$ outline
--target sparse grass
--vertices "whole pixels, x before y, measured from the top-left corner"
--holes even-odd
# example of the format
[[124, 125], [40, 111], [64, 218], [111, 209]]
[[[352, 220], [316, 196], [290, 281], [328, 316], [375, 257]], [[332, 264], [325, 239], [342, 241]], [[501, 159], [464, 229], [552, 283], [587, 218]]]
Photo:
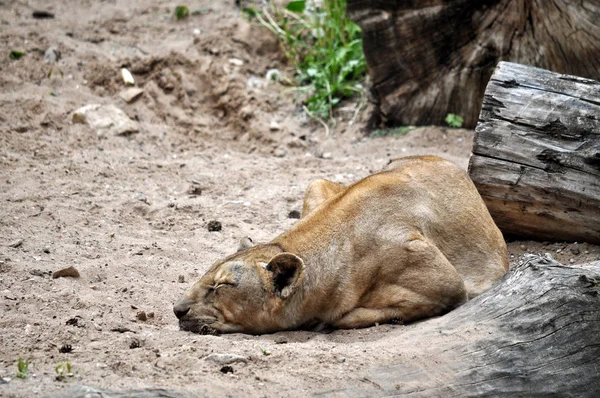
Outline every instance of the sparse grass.
[[188, 7], [184, 5], [180, 5], [175, 8], [175, 15], [178, 20], [180, 20], [189, 16], [190, 14], [189, 8]]
[[463, 118], [460, 116], [450, 113], [446, 116], [445, 121], [449, 127], [454, 128], [461, 128], [463, 123]]
[[55, 373], [59, 376], [73, 376], [72, 372], [72, 368], [69, 362], [68, 361], [64, 361], [57, 364], [55, 368]]
[[20, 357], [19, 356], [17, 365], [18, 369], [18, 373], [17, 371], [16, 376], [18, 378], [24, 379], [28, 377], [28, 372], [29, 360], [25, 360]]
[[366, 63], [362, 49], [361, 29], [355, 23], [348, 19], [345, 13], [346, 0], [324, 0], [318, 3], [313, 0], [294, 0], [281, 7], [270, 1], [267, 6], [256, 8], [249, 5], [249, 1], [245, 2], [244, 12], [248, 19], [268, 29], [278, 37], [281, 48], [293, 69], [294, 81], [303, 101], [311, 115], [321, 118], [333, 118], [332, 109], [343, 99], [361, 93], [363, 88], [361, 82], [366, 70]]

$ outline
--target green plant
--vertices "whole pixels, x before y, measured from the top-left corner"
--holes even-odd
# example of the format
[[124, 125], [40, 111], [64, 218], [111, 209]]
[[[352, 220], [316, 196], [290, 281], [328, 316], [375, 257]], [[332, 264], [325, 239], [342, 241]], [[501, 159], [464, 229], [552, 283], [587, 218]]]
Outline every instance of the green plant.
[[55, 368], [55, 373], [59, 376], [72, 376], [71, 367], [70, 363], [67, 361], [63, 362], [59, 362]]
[[452, 128], [461, 128], [463, 123], [463, 118], [460, 116], [450, 113], [445, 117], [445, 122]]
[[246, 7], [243, 12], [250, 20], [254, 20], [277, 36], [282, 50], [292, 67], [295, 81], [310, 114], [322, 118], [333, 118], [332, 109], [343, 99], [362, 92], [361, 80], [366, 72], [366, 63], [362, 49], [361, 29], [347, 18], [345, 12], [346, 0], [324, 0], [318, 3], [313, 0], [294, 0], [281, 7], [272, 2], [260, 9]]
[[188, 17], [190, 13], [188, 7], [184, 5], [180, 5], [182, 6], [177, 6], [175, 9], [175, 15], [178, 20]]
[[29, 362], [29, 360], [24, 360], [20, 357], [19, 356], [17, 365], [18, 369], [18, 373], [17, 371], [16, 376], [18, 378], [24, 379], [27, 377]]
[[24, 51], [14, 50], [10, 52], [9, 57], [10, 59], [17, 60], [24, 56], [25, 54], [25, 52]]

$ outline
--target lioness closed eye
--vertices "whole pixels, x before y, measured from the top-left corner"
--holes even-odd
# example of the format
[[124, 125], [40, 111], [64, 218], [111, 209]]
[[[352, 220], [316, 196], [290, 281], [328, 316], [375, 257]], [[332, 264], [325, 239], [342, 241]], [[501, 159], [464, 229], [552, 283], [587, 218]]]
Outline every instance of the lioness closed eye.
[[398, 158], [382, 170], [347, 187], [324, 180], [318, 180], [310, 184], [304, 202], [302, 218], [288, 231], [266, 244], [252, 245], [250, 240], [243, 240], [238, 252], [214, 264], [174, 307], [181, 329], [198, 332], [206, 328], [222, 332], [240, 332], [256, 334], [302, 328], [357, 328], [401, 320], [406, 322], [442, 314], [456, 307], [492, 286], [508, 269], [506, 245], [482, 200], [466, 173], [448, 161], [432, 156]]

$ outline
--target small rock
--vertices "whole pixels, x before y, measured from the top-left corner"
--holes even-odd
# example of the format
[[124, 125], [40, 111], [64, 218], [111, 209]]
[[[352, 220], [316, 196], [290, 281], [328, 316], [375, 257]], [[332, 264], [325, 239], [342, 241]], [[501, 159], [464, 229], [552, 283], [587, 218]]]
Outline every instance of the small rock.
[[213, 362], [222, 365], [228, 365], [234, 363], [240, 362], [247, 363], [247, 358], [239, 355], [233, 354], [229, 354], [213, 353], [204, 358], [207, 361]]
[[73, 350], [71, 345], [69, 344], [64, 344], [59, 348], [59, 352], [62, 353], [71, 353]]
[[300, 219], [301, 217], [301, 213], [297, 210], [293, 210], [289, 212], [288, 217], [289, 218], [296, 219]]
[[270, 124], [269, 129], [272, 131], [277, 131], [281, 130], [281, 126], [275, 121], [273, 120]]
[[141, 342], [137, 338], [133, 338], [130, 343], [129, 348], [132, 349], [138, 348], [141, 347]]
[[211, 232], [217, 232], [222, 230], [222, 226], [221, 222], [213, 220], [208, 223], [208, 231]]
[[144, 322], [147, 321], [147, 316], [145, 312], [143, 311], [141, 311], [137, 313], [136, 318], [139, 320]]
[[12, 248], [17, 248], [21, 246], [23, 244], [24, 240], [23, 239], [19, 239], [17, 240], [12, 242], [7, 245]]
[[202, 189], [200, 186], [196, 185], [192, 185], [187, 191], [190, 195], [199, 196], [202, 194]]
[[571, 264], [575, 262], [576, 261], [572, 258], [570, 259], [569, 260], [569, 261]]
[[321, 158], [324, 159], [332, 159], [332, 154], [329, 152], [324, 152], [323, 154], [322, 152]]
[[44, 55], [44, 62], [48, 64], [54, 64], [59, 61], [61, 57], [61, 53], [58, 49], [54, 47], [49, 47], [46, 51]]
[[231, 58], [228, 60], [230, 64], [232, 64], [236, 66], [242, 66], [244, 63], [244, 61], [240, 59], [236, 58]]
[[590, 253], [589, 250], [585, 250], [584, 252], [585, 254], [589, 254]]
[[525, 245], [521, 244], [523, 245], [520, 245], [520, 249], [522, 250], [526, 250], [527, 249]]
[[72, 117], [73, 123], [78, 123], [87, 124], [94, 129], [99, 137], [110, 135], [122, 135], [131, 133], [135, 133], [139, 131], [139, 127], [138, 123], [132, 120], [120, 109], [113, 105], [90, 104], [78, 109], [73, 113]]
[[123, 80], [126, 85], [134, 85], [135, 83], [135, 81], [130, 71], [129, 70], [125, 68], [121, 68], [121, 75]]
[[580, 253], [580, 249], [576, 247], [571, 247], [570, 249], [571, 253], [575, 255], [579, 255]]
[[337, 358], [338, 362], [343, 363], [346, 361], [346, 358], [342, 356], [340, 356]]
[[556, 253], [560, 253], [563, 251], [561, 249], [557, 249], [556, 252]]
[[33, 18], [40, 19], [53, 19], [55, 16], [56, 15], [48, 11], [42, 10], [34, 10], [32, 14]]
[[201, 34], [201, 30], [197, 28], [193, 29], [193, 35], [195, 36], [199, 36]]
[[225, 374], [230, 373], [234, 373], [234, 371], [232, 367], [228, 365], [226, 365], [220, 368], [220, 372], [224, 373]]
[[143, 93], [143, 89], [135, 87], [134, 87], [127, 89], [120, 92], [119, 95], [125, 102], [130, 103], [131, 103], [138, 99]]
[[147, 314], [148, 318], [153, 318], [155, 317], [155, 313], [154, 312], [150, 312], [148, 313]]
[[80, 275], [77, 269], [72, 266], [56, 271], [52, 274], [52, 278], [54, 279], [62, 277], [71, 277], [76, 278], [80, 277]]
[[264, 83], [262, 79], [258, 77], [254, 76], [250, 76], [247, 81], [247, 86], [250, 88], [262, 88], [264, 85]]
[[150, 204], [149, 201], [146, 196], [142, 193], [137, 193], [134, 195], [134, 199], [135, 199], [142, 202], [146, 204]]
[[279, 147], [274, 150], [273, 155], [276, 157], [282, 158], [286, 156], [287, 152], [287, 151], [285, 148]]
[[179, 275], [178, 278], [178, 283], [183, 283], [185, 282], [185, 278], [184, 275]]
[[274, 340], [275, 344], [287, 344], [288, 342], [287, 338], [284, 336], [276, 336]]
[[50, 248], [48, 246], [44, 246], [42, 250], [43, 253], [49, 254], [50, 252]]

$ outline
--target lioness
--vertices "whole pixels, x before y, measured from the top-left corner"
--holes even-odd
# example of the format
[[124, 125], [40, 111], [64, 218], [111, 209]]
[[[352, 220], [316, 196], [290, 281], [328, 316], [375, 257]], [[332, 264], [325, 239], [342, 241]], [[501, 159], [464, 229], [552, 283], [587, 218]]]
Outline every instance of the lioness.
[[292, 228], [269, 243], [252, 246], [245, 240], [238, 252], [214, 264], [174, 307], [181, 329], [195, 332], [214, 331], [259, 334], [291, 329], [358, 328], [400, 320], [406, 322], [442, 314], [491, 287], [508, 269], [506, 244], [477, 191], [465, 172], [450, 162], [434, 156], [399, 158], [380, 171], [347, 187], [324, 180], [317, 180], [310, 184], [304, 201], [303, 216]]

